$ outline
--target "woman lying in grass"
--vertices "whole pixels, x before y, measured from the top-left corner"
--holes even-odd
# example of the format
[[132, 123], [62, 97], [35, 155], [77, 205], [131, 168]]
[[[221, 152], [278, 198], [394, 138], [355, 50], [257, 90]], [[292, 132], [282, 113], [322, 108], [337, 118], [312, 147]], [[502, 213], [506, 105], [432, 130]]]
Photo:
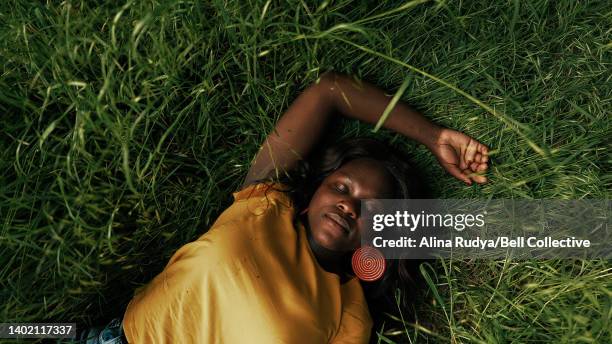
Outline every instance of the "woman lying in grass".
[[[370, 123], [376, 122], [390, 100], [382, 91], [366, 83], [335, 73], [326, 73], [317, 84], [311, 86], [300, 95], [281, 118], [260, 149], [239, 192], [234, 193], [234, 203], [222, 213], [208, 232], [178, 250], [162, 272], [136, 294], [128, 306], [122, 322], [125, 337], [132, 343], [367, 343], [371, 335], [372, 319], [362, 285], [370, 294], [394, 295], [395, 288], [402, 288], [406, 275], [400, 261], [390, 262], [383, 278], [375, 283], [360, 282], [351, 269], [350, 257], [359, 246], [364, 223], [360, 215], [360, 200], [368, 198], [410, 198], [413, 192], [410, 165], [396, 153], [378, 141], [367, 139], [350, 140], [328, 149], [318, 159], [309, 156], [334, 112]], [[426, 145], [449, 173], [467, 184], [486, 182], [486, 177], [478, 173], [487, 170], [488, 147], [461, 133], [436, 126], [405, 104], [398, 103], [385, 123], [386, 127]], [[302, 163], [304, 157], [309, 158], [310, 164]], [[367, 300], [377, 300], [376, 295]]]

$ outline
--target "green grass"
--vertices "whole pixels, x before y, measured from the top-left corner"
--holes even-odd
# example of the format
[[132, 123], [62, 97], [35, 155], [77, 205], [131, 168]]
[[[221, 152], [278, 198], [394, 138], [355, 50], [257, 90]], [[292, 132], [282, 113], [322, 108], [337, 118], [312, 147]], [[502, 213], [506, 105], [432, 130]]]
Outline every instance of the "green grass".
[[[206, 230], [231, 199], [264, 137], [298, 93], [327, 69], [355, 74], [394, 93], [410, 73], [412, 79], [402, 99], [416, 106], [437, 123], [463, 131], [493, 148], [488, 185], [467, 187], [444, 173], [426, 149], [387, 131], [372, 134], [370, 125], [348, 123], [341, 131], [347, 135], [377, 135], [408, 151], [425, 174], [436, 198], [609, 198], [611, 186], [609, 153], [611, 93], [610, 73], [612, 8], [603, 1], [493, 1], [403, 2], [295, 1], [283, 3], [260, 1], [157, 1], [122, 2], [101, 5], [96, 1], [35, 2], [5, 1], [0, 5], [0, 58], [3, 66], [0, 83], [0, 322], [73, 321], [82, 324], [99, 324], [122, 313], [135, 288], [159, 273], [174, 251]], [[438, 261], [421, 269], [430, 282], [426, 294], [417, 300], [417, 321], [403, 323], [388, 319], [380, 342], [527, 343], [612, 343], [612, 266], [609, 261], [542, 261]]]

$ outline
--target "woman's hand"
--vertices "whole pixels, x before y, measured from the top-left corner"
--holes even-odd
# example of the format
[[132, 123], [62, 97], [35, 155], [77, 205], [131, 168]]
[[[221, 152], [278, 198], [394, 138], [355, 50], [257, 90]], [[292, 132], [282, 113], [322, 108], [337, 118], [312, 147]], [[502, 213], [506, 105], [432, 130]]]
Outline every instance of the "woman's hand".
[[474, 139], [460, 132], [450, 129], [445, 128], [440, 130], [439, 136], [430, 147], [431, 152], [434, 154], [441, 165], [446, 171], [458, 179], [463, 181], [470, 186], [473, 181], [480, 184], [488, 182], [486, 176], [480, 174], [488, 169], [488, 147]]

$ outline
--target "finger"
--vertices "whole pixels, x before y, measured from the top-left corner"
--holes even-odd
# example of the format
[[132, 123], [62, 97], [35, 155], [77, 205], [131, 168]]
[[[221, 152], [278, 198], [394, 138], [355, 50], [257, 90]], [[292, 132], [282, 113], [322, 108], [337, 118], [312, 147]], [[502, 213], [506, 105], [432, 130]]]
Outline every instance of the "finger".
[[476, 172], [475, 172], [470, 169], [466, 169], [462, 171], [462, 174], [467, 177], [470, 181], [470, 186], [474, 180], [474, 177], [477, 176]]
[[472, 162], [470, 165], [470, 166], [471, 171], [469, 172], [477, 172], [479, 170], [480, 164], [477, 162]]
[[478, 143], [474, 140], [470, 140], [470, 141], [466, 150], [465, 156], [465, 160], [468, 164], [474, 161], [475, 154], [477, 153]]
[[464, 175], [465, 174], [472, 180], [477, 183], [482, 184], [487, 182], [487, 178], [482, 172], [484, 171], [483, 167], [486, 167], [481, 164], [475, 167], [477, 168], [471, 171], [468, 170], [464, 171]]
[[485, 145], [481, 143], [479, 143], [478, 150], [478, 152], [482, 154], [484, 156], [488, 156], [489, 152], [489, 148]]
[[464, 156], [466, 153], [466, 151], [461, 151], [461, 149], [458, 153], [459, 159], [459, 168], [462, 170], [464, 170], [468, 168], [468, 164]]
[[488, 149], [487, 147], [483, 145], [479, 145], [478, 151], [475, 156], [475, 160], [478, 162], [482, 163], [486, 163], [488, 160]]
[[476, 172], [471, 171], [470, 169], [467, 169], [461, 172], [467, 176], [470, 180], [478, 183], [482, 183], [484, 181], [482, 180], [486, 180], [486, 177], [483, 179], [482, 177], [484, 177]]
[[470, 168], [471, 172], [478, 172], [485, 171], [488, 167], [488, 165], [486, 163], [482, 163], [474, 162], [470, 164]]
[[479, 184], [483, 184], [487, 182], [487, 177], [483, 175], [473, 175], [471, 178], [477, 183]]
[[472, 183], [471, 179], [459, 169], [456, 165], [446, 164], [445, 163], [446, 170], [453, 176], [469, 185], [473, 184]]

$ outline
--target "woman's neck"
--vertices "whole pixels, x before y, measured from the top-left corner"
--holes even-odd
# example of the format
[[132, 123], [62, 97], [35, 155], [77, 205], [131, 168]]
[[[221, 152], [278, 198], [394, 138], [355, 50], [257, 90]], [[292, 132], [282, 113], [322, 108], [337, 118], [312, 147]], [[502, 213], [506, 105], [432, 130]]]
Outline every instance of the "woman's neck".
[[325, 270], [329, 272], [334, 273], [340, 276], [341, 283], [346, 282], [349, 278], [347, 272], [350, 271], [350, 258], [349, 254], [332, 251], [318, 244], [311, 234], [310, 228], [306, 225], [305, 227], [309, 246], [320, 266]]

